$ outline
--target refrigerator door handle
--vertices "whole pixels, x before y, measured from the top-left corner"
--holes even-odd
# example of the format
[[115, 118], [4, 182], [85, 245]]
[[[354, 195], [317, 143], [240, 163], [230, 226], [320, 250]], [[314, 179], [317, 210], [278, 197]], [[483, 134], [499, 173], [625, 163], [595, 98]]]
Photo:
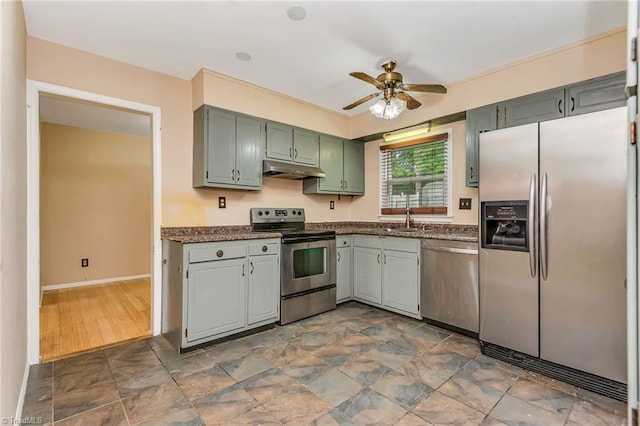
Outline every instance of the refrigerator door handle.
[[536, 246], [536, 226], [535, 222], [536, 188], [536, 175], [535, 173], [531, 175], [530, 182], [529, 198], [528, 223], [528, 233], [529, 247], [530, 267], [531, 277], [535, 278], [537, 274], [536, 253], [537, 253]]
[[548, 272], [548, 231], [547, 204], [547, 174], [545, 173], [542, 177], [541, 185], [539, 214], [540, 216], [540, 254], [541, 276], [543, 280], [547, 280]]

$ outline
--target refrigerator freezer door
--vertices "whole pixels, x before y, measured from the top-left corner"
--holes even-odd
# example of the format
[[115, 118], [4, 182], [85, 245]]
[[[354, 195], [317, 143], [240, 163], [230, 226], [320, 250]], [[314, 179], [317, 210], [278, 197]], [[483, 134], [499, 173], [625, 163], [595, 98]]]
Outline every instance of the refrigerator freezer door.
[[626, 293], [625, 285], [626, 267], [626, 108], [618, 108], [589, 114], [540, 123], [540, 175], [547, 174], [547, 205], [546, 230], [541, 219], [540, 233], [547, 234], [547, 277], [540, 280], [540, 344], [541, 358], [553, 362], [621, 382], [626, 382]]
[[[492, 343], [533, 356], [538, 356], [538, 277], [532, 278], [529, 252], [513, 251], [480, 248], [479, 256], [480, 318], [480, 340]], [[530, 194], [531, 175], [536, 176], [538, 167], [538, 123], [480, 134], [479, 146], [480, 177], [479, 186], [480, 202], [491, 201], [529, 200]], [[480, 241], [484, 238], [480, 230]]]

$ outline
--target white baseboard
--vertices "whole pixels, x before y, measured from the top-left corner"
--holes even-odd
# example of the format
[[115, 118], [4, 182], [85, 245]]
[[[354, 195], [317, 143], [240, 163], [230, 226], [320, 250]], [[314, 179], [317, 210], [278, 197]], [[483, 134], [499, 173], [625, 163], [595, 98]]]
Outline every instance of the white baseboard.
[[29, 376], [30, 366], [28, 361], [25, 366], [25, 370], [24, 372], [22, 384], [20, 389], [19, 398], [17, 403], [15, 419], [22, 419], [22, 414], [26, 393], [28, 380]]
[[86, 281], [70, 283], [59, 284], [43, 286], [41, 287], [43, 292], [46, 291], [69, 288], [86, 286], [104, 284], [113, 282], [130, 280], [147, 278], [151, 277], [151, 274], [141, 274], [143, 275], [126, 276], [95, 280]]

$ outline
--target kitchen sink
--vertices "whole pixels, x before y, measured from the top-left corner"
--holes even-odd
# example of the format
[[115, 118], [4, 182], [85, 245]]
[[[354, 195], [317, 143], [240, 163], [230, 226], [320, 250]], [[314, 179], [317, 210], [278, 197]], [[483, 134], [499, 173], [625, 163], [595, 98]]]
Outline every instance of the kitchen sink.
[[417, 228], [386, 228], [385, 231], [392, 232], [415, 232], [421, 230]]

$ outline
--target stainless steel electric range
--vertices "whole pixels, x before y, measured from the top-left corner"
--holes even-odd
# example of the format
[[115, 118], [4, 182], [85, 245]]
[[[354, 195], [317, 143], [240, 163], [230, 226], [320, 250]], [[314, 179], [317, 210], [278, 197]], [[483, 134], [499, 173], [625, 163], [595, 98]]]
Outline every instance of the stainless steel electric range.
[[336, 308], [336, 258], [335, 231], [305, 229], [305, 217], [304, 208], [252, 208], [250, 214], [252, 231], [274, 231], [282, 234], [281, 259], [281, 285], [280, 324], [285, 324]]

